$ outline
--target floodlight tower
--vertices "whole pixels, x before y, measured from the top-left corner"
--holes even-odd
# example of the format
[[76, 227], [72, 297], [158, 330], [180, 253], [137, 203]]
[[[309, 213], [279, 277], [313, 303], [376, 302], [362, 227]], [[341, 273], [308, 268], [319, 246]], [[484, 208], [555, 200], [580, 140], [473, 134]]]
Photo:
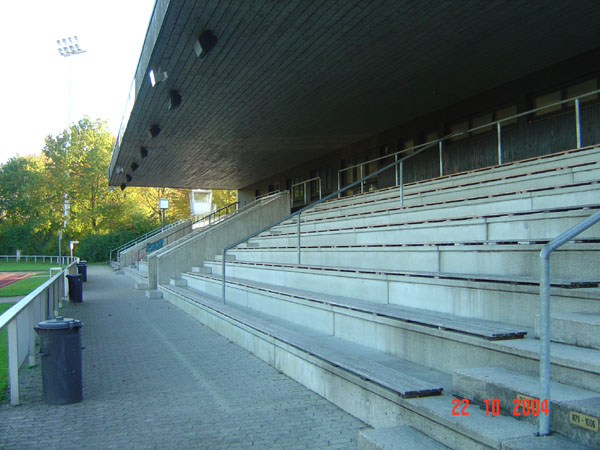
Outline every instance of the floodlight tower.
[[[75, 35], [60, 39], [57, 39], [58, 51], [61, 56], [66, 58], [87, 52], [80, 47], [79, 37]], [[71, 117], [72, 82], [72, 59], [69, 59], [68, 97], [67, 120], [67, 146], [70, 147], [70, 141], [71, 137], [70, 133]], [[64, 218], [61, 228], [65, 228], [70, 208], [70, 201], [67, 193], [65, 191], [64, 196], [63, 212]], [[62, 230], [59, 230], [58, 241], [58, 246], [59, 258], [61, 255], [61, 246]]]
[[[59, 55], [66, 58], [87, 52], [80, 47], [79, 39], [77, 35], [59, 39], [57, 41]], [[70, 137], [70, 119], [71, 109], [72, 87], [72, 58], [69, 61], [69, 69], [68, 92], [67, 131]]]

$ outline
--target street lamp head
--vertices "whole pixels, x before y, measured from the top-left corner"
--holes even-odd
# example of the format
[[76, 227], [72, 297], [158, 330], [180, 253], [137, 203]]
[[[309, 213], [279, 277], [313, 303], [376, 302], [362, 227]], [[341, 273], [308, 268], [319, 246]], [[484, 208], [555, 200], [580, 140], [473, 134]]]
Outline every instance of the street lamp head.
[[79, 40], [77, 36], [71, 36], [67, 38], [57, 39], [58, 51], [60, 56], [67, 57], [75, 55], [87, 52], [81, 48], [79, 44]]

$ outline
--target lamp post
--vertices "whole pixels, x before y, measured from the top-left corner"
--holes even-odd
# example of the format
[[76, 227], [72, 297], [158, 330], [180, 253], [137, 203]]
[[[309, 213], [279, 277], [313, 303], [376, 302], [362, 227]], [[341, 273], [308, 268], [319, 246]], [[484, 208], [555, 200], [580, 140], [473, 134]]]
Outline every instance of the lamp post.
[[[75, 35], [57, 40], [58, 51], [61, 56], [66, 58], [87, 52], [80, 47], [79, 37]], [[69, 58], [68, 94], [67, 113], [67, 147], [70, 147], [71, 102], [72, 98], [72, 60]], [[62, 223], [62, 228], [66, 228], [67, 219], [69, 215], [70, 203], [68, 193], [64, 192], [64, 196], [63, 211], [64, 219]], [[59, 250], [59, 256], [61, 256], [61, 248], [62, 230], [59, 230]]]
[[[59, 39], [57, 39], [58, 51], [61, 56], [66, 58], [87, 52], [80, 47], [79, 39], [77, 35]], [[67, 128], [69, 135], [70, 125], [71, 102], [72, 94], [72, 60], [70, 58], [69, 63], [68, 97]]]

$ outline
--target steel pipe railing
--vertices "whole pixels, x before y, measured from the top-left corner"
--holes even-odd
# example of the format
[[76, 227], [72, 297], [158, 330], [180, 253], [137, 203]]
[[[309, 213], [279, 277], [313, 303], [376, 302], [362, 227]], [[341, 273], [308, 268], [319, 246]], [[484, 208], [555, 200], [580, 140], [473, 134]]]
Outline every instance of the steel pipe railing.
[[551, 415], [550, 396], [550, 367], [551, 363], [550, 356], [550, 255], [557, 249], [581, 233], [600, 221], [600, 210], [589, 217], [558, 236], [543, 247], [540, 253], [540, 372], [539, 376], [540, 394], [540, 404], [547, 399], [548, 414], [540, 414], [539, 419], [539, 435], [544, 436], [550, 434], [550, 419]]
[[226, 300], [226, 255], [227, 251], [272, 228], [298, 215], [297, 227], [298, 231], [297, 251], [298, 253], [298, 264], [301, 264], [301, 222], [300, 217], [302, 213], [330, 199], [338, 196], [338, 194], [345, 190], [350, 189], [362, 183], [368, 179], [376, 176], [394, 167], [399, 164], [402, 164], [405, 160], [415, 156], [421, 152], [438, 144], [439, 140], [431, 143], [427, 146], [423, 147], [418, 151], [405, 156], [379, 169], [374, 172], [355, 181], [298, 210], [267, 226], [224, 248], [222, 252], [222, 294], [223, 304]]
[[[398, 151], [389, 155], [379, 157], [338, 170], [338, 189], [341, 188], [342, 173], [353, 169], [359, 167], [362, 173], [362, 167], [373, 162], [377, 162], [392, 156], [401, 155], [411, 151], [420, 151], [424, 146], [428, 146], [433, 143], [439, 143], [439, 154], [440, 176], [443, 176], [443, 154], [442, 150], [443, 142], [453, 138], [495, 126], [497, 131], [498, 151], [498, 164], [503, 164], [502, 143], [502, 135], [501, 124], [548, 109], [565, 104], [573, 102], [575, 111], [575, 135], [576, 148], [581, 148], [581, 130], [580, 107], [580, 100], [592, 96], [600, 94], [600, 89], [577, 96], [523, 112], [476, 127], [451, 133], [438, 139], [422, 144]], [[398, 177], [396, 177], [396, 185], [398, 185]]]

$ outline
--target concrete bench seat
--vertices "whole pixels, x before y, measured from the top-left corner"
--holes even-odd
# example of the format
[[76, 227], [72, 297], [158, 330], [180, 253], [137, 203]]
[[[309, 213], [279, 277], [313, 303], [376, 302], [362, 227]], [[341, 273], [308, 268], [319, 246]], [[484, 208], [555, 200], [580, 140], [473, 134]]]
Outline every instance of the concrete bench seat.
[[425, 183], [412, 188], [405, 186], [402, 190], [398, 187], [383, 192], [375, 191], [351, 197], [327, 201], [306, 212], [308, 214], [317, 214], [340, 208], [351, 210], [360, 210], [375, 204], [383, 205], [391, 203], [400, 202], [401, 196], [405, 204], [412, 204], [416, 202], [428, 202], [448, 200], [468, 196], [487, 195], [507, 190], [508, 185], [510, 189], [523, 190], [559, 185], [573, 184], [591, 181], [599, 179], [600, 166], [597, 154], [585, 161], [579, 162], [567, 162], [559, 166], [536, 171], [526, 170], [522, 172], [513, 174], [492, 174], [484, 179], [474, 180], [467, 178], [442, 185]]
[[[301, 263], [310, 265], [377, 270], [401, 270], [439, 272], [449, 272], [490, 275], [539, 277], [539, 254], [545, 242], [528, 242], [523, 243], [499, 241], [473, 241], [471, 242], [433, 242], [413, 244], [394, 244], [390, 243], [343, 245], [303, 246], [301, 253]], [[558, 278], [567, 278], [597, 280], [600, 275], [597, 262], [600, 251], [600, 244], [593, 242], [577, 241], [565, 245], [555, 252], [551, 260], [551, 273]], [[248, 247], [231, 249], [227, 254], [239, 261], [247, 261], [281, 263], [298, 263], [297, 247]]]
[[[517, 448], [518, 443], [529, 439], [536, 431], [536, 426], [505, 416], [490, 417], [481, 408], [470, 408], [468, 417], [452, 415], [451, 374], [427, 368], [401, 358], [367, 348], [360, 344], [307, 330], [276, 317], [220, 303], [219, 299], [190, 289], [172, 286], [160, 286], [166, 298], [174, 304], [208, 326], [218, 331], [231, 341], [250, 351], [296, 380], [375, 427], [388, 427], [397, 423], [398, 419], [434, 440], [455, 448]], [[388, 388], [379, 384], [377, 375], [364, 372], [359, 368], [349, 370], [327, 360], [332, 353], [343, 355], [339, 362], [353, 362], [345, 358], [349, 353], [364, 366], [365, 362], [378, 371], [384, 366], [395, 369], [391, 374], [403, 373], [445, 390], [438, 394], [421, 397], [401, 396], [393, 385]], [[557, 435], [547, 439], [557, 445], [577, 445], [572, 441]], [[297, 347], [285, 341], [293, 334], [306, 336]], [[320, 353], [324, 346], [328, 352]]]
[[[347, 226], [351, 223], [358, 225], [372, 225], [392, 223], [402, 221], [437, 219], [452, 217], [515, 213], [539, 210], [546, 210], [551, 211], [562, 208], [588, 206], [597, 205], [600, 192], [600, 183], [594, 182], [589, 183], [550, 187], [526, 191], [513, 191], [475, 197], [457, 199], [450, 201], [417, 204], [401, 206], [397, 204], [382, 209], [376, 204], [364, 211], [350, 213], [343, 208], [330, 211], [326, 214], [309, 216], [305, 214], [301, 215], [302, 230], [311, 230]], [[283, 231], [287, 229], [292, 230], [297, 226], [297, 217], [278, 225], [277, 230]]]
[[[462, 317], [450, 314], [416, 308], [404, 307], [397, 305], [372, 302], [295, 288], [278, 286], [260, 282], [242, 279], [228, 278], [227, 283], [232, 286], [236, 286], [256, 292], [264, 292], [304, 300], [316, 304], [316, 308], [327, 309], [332, 307], [341, 308], [372, 314], [386, 318], [480, 337], [489, 340], [512, 339], [523, 338], [528, 330], [492, 321]], [[202, 275], [189, 273], [183, 275], [190, 287], [197, 286], [193, 283], [200, 280], [212, 283], [213, 289], [207, 289], [203, 292], [217, 293], [214, 287], [220, 288], [221, 277], [212, 275]], [[206, 288], [206, 283], [200, 287]]]
[[[515, 181], [522, 177], [527, 178], [531, 176], [544, 174], [551, 176], [561, 171], [582, 168], [593, 166], [600, 160], [600, 147], [591, 147], [534, 159], [509, 163], [505, 165], [491, 167], [410, 183], [404, 184], [404, 194], [407, 198], [418, 193], [437, 192], [447, 189], [463, 188], [510, 180]], [[329, 200], [316, 207], [315, 210], [321, 210], [389, 200], [400, 197], [400, 187], [395, 186], [374, 191], [349, 195], [342, 198]], [[581, 181], [580, 175], [574, 175], [573, 180]]]
[[[583, 220], [600, 208], [597, 206], [593, 208], [564, 208], [555, 212], [533, 211], [521, 213], [517, 215], [509, 213], [503, 214], [497, 213], [480, 216], [451, 217], [429, 220], [425, 219], [385, 224], [352, 226], [352, 223], [342, 227], [328, 228], [301, 232], [301, 245], [340, 244], [364, 244], [382, 242], [409, 243], [423, 242], [434, 236], [439, 240], [462, 241], [467, 236], [473, 239], [490, 240], [501, 240], [505, 239], [530, 240], [551, 239]], [[272, 230], [262, 234], [241, 245], [258, 247], [291, 246], [297, 245], [297, 230], [292, 227], [285, 230]], [[582, 238], [600, 240], [600, 227], [593, 227], [579, 236]]]
[[[322, 293], [357, 298], [365, 301], [411, 307], [500, 322], [530, 328], [535, 327], [535, 319], [539, 311], [539, 279], [534, 277], [472, 274], [463, 274], [452, 272], [401, 271], [357, 269], [290, 264], [231, 261], [226, 263], [227, 277], [261, 281], [272, 285], [302, 289], [308, 286]], [[562, 279], [551, 277], [552, 312], [557, 313], [568, 313], [572, 311], [585, 311], [589, 314], [600, 314], [600, 290], [589, 288], [597, 285], [598, 281], [578, 279]], [[214, 261], [204, 261], [204, 272], [222, 277], [222, 263]]]
[[190, 291], [170, 285], [168, 289], [234, 320], [241, 324], [320, 359], [327, 363], [356, 375], [365, 381], [372, 382], [393, 392], [404, 398], [410, 398], [434, 395], [441, 395], [443, 387], [417, 378], [401, 371], [377, 362], [378, 357], [377, 352], [372, 351], [369, 359], [365, 358], [365, 349], [359, 349], [357, 344], [344, 342], [342, 347], [332, 342], [328, 337], [297, 326], [283, 326], [276, 320], [252, 313], [220, 303], [217, 298], [205, 294], [201, 295], [195, 295]]

